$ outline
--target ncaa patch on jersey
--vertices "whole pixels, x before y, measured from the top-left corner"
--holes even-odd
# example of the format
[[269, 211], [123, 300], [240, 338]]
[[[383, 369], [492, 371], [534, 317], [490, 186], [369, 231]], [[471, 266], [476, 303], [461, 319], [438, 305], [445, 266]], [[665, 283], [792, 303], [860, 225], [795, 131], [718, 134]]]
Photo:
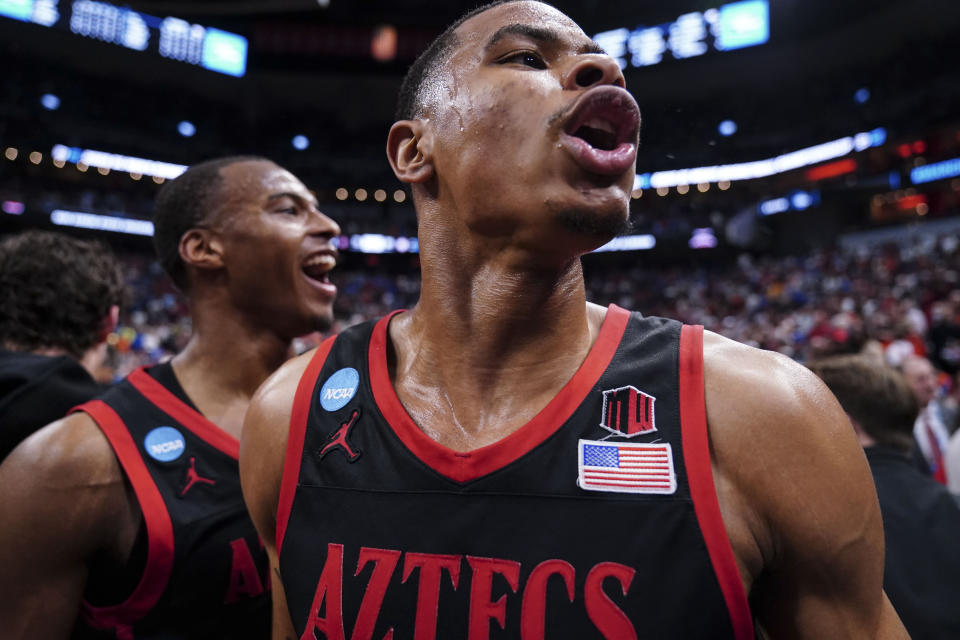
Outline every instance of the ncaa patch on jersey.
[[335, 411], [344, 407], [355, 395], [359, 385], [359, 375], [356, 369], [348, 367], [339, 370], [332, 374], [324, 383], [320, 390], [319, 397], [322, 408], [329, 412]]
[[178, 429], [168, 426], [160, 426], [151, 430], [144, 438], [144, 447], [148, 455], [154, 459], [163, 462], [169, 462], [175, 460], [181, 456], [185, 450], [185, 439]]
[[644, 494], [674, 494], [677, 487], [676, 476], [671, 445], [667, 443], [637, 443], [582, 440], [578, 441], [578, 486], [584, 490]]

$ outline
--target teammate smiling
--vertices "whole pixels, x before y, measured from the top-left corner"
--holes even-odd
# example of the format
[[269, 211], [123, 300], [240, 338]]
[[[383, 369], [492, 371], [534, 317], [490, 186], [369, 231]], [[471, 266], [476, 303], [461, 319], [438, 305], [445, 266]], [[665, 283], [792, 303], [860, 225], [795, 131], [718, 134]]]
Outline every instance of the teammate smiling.
[[242, 502], [237, 464], [239, 430], [252, 393], [287, 357], [291, 338], [331, 325], [335, 288], [326, 278], [337, 257], [329, 240], [340, 232], [336, 224], [318, 211], [316, 199], [298, 179], [266, 158], [236, 157], [199, 163], [160, 190], [155, 208], [156, 244], [160, 260], [189, 300], [194, 332], [186, 348], [169, 363], [138, 370], [104, 396], [28, 438], [0, 467], [0, 614], [4, 638], [48, 638], [189, 639], [266, 637], [270, 630], [267, 561]]

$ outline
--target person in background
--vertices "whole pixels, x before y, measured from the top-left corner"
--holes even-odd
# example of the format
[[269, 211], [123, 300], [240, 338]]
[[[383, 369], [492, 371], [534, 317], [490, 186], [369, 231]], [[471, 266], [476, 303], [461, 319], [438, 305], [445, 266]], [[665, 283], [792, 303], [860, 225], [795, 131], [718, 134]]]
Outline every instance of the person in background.
[[107, 336], [114, 330], [126, 294], [120, 264], [110, 250], [100, 242], [77, 239], [59, 233], [43, 231], [27, 231], [0, 240], [0, 462], [24, 439], [40, 428], [64, 416], [69, 410], [104, 391], [93, 377], [105, 356]]
[[936, 481], [945, 486], [948, 482], [945, 456], [949, 440], [949, 434], [943, 421], [936, 397], [939, 386], [937, 374], [930, 360], [925, 357], [913, 355], [902, 360], [898, 368], [902, 373], [919, 406], [919, 414], [915, 420], [913, 432], [917, 445], [915, 460], [920, 469], [926, 468]]
[[919, 412], [918, 400], [899, 372], [868, 357], [859, 355], [832, 357], [810, 363], [809, 367], [832, 391], [850, 418], [851, 425], [864, 449], [875, 483], [883, 520], [886, 545], [884, 589], [914, 640], [938, 640], [960, 637], [960, 547], [960, 502], [940, 484], [916, 468], [911, 458], [914, 424]]

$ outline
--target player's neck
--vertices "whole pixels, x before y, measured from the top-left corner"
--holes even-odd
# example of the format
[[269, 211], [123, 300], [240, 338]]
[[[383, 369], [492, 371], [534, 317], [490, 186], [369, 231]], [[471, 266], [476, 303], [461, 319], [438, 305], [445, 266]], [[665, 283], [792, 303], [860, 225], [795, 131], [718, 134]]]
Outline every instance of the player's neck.
[[[420, 303], [408, 314], [400, 316], [390, 325], [395, 357], [394, 379], [401, 399], [414, 418], [431, 436], [454, 449], [471, 449], [492, 442], [521, 426], [552, 399], [582, 363], [595, 340], [603, 313], [587, 309], [581, 268], [577, 260], [559, 272], [504, 270], [488, 263], [474, 271], [448, 265], [440, 271], [425, 263]], [[443, 421], [418, 419], [418, 406], [425, 401], [430, 413], [445, 413]], [[429, 433], [427, 423], [456, 425], [453, 433]]]
[[174, 369], [182, 386], [204, 415], [222, 427], [232, 432], [230, 423], [242, 421], [242, 412], [259, 385], [289, 357], [289, 343], [274, 333], [253, 325], [244, 315], [234, 310], [218, 310], [199, 305], [192, 308], [193, 333], [187, 345], [173, 360]]

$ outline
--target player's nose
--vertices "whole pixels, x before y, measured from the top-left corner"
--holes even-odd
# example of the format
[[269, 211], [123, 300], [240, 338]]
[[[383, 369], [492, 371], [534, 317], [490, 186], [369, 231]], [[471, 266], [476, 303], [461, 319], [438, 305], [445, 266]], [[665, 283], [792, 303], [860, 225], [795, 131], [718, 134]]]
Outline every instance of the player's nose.
[[312, 234], [324, 236], [328, 238], [339, 236], [341, 233], [341, 229], [336, 221], [324, 214], [316, 208], [312, 208], [310, 215], [310, 231]]
[[625, 88], [625, 81], [618, 62], [610, 56], [602, 54], [583, 54], [576, 57], [575, 61], [567, 71], [563, 79], [564, 89], [583, 89], [601, 85], [613, 85]]

